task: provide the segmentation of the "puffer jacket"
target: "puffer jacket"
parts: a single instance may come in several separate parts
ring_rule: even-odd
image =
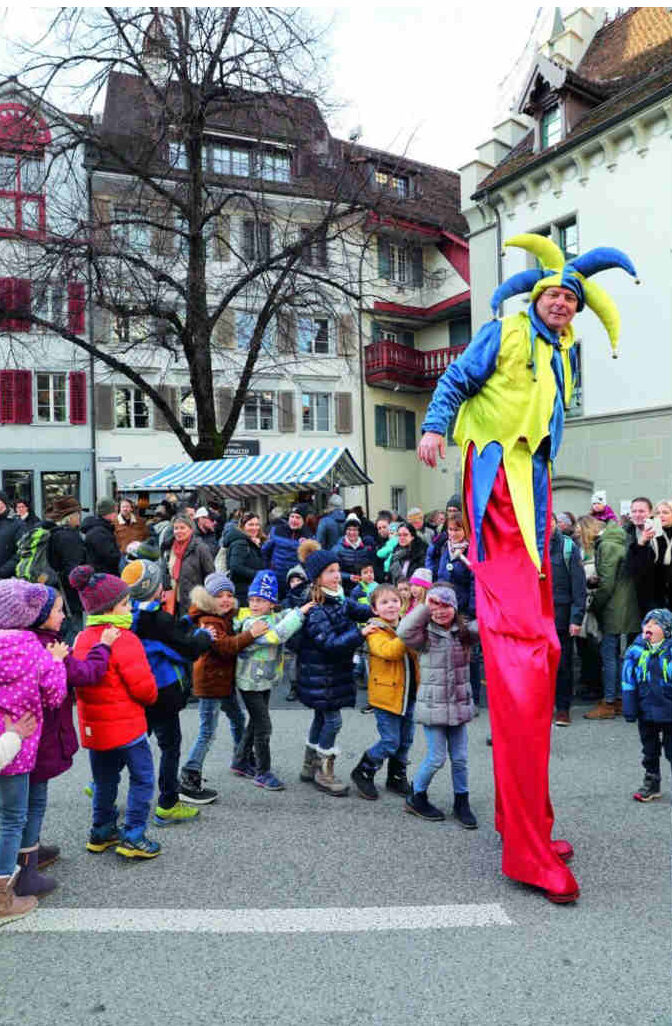
[[[389,566],[389,575],[392,582],[396,585],[399,579],[404,577],[409,578],[415,570],[425,566],[427,547],[426,541],[419,537],[414,538],[409,546],[403,547],[399,545],[394,549]]]
[[[253,614],[249,608],[241,609],[236,621],[242,631],[248,630],[255,621],[260,619],[269,624],[269,631],[255,639],[255,644],[240,652],[236,666],[236,686],[243,691],[267,691],[282,680],[284,660],[283,646],[285,642],[300,630],[304,621],[304,615],[299,607],[289,610],[260,616]]]
[[[266,569],[266,562],[261,547],[252,542],[248,536],[237,527],[227,525],[222,536],[222,546],[226,549],[228,573],[236,588],[235,596],[241,606],[247,604],[248,589],[258,571]]]
[[[475,716],[469,674],[470,646],[461,641],[457,624],[444,628],[430,620],[430,609],[425,605],[420,605],[402,619],[397,630],[398,637],[419,654],[420,680],[415,709],[415,722],[428,726],[456,726],[470,721]],[[473,620],[469,625],[469,633],[474,642],[477,638],[477,625]]]
[[[646,721],[672,723],[672,640],[664,640],[657,649],[652,648],[641,634],[626,651],[623,662],[622,681],[623,714],[626,720],[633,721],[638,717]]]
[[[370,607],[330,596],[325,596],[324,603],[314,606],[307,614],[301,635],[300,647],[298,653],[298,697],[306,707],[323,710],[334,710],[355,705],[356,695],[356,686],[353,675],[353,654],[364,643],[357,623],[368,620],[372,615]]]
[[[357,547],[350,546],[344,535],[335,547],[334,552],[341,568],[341,577],[346,594],[350,594],[356,582],[351,579],[353,575],[358,575],[364,557],[373,559],[374,554],[372,549],[360,538]]]
[[[316,535],[317,540],[323,549],[334,549],[342,535],[343,535],[346,515],[343,509],[336,509],[329,513],[322,516],[318,524]]]
[[[86,560],[97,572],[115,575],[119,576],[120,564],[122,555],[116,541],[114,523],[96,515],[85,518],[82,524],[82,531],[86,553]]]
[[[56,709],[64,702],[67,693],[66,668],[62,662],[56,662],[31,632],[20,630],[0,630],[0,709],[16,720],[27,712],[33,713],[37,721],[37,728],[31,736],[23,740],[19,751],[13,760],[2,769],[2,775],[14,775],[30,772],[34,769],[43,726],[43,706],[49,709]],[[4,719],[0,716],[0,732],[5,732]]]
[[[262,547],[262,552],[269,568],[276,574],[281,593],[284,594],[286,587],[286,578],[287,572],[298,563],[298,545],[302,539],[313,537],[312,533],[305,525],[297,531],[292,531],[286,521],[279,521],[272,527],[270,536]]]
[[[310,583],[308,581],[293,589],[287,588],[286,595],[282,603],[282,609],[293,609],[304,605],[310,601]],[[286,647],[287,650],[296,654],[299,650],[301,642],[302,633],[298,632],[286,641]]]
[[[5,579],[13,577],[15,572],[17,560],[16,551],[18,540],[22,534],[31,529],[18,517],[10,517],[6,511],[0,515],[0,578]]]
[[[375,617],[369,622],[378,629],[366,638],[369,657],[368,692],[369,705],[397,715],[403,715],[407,709],[413,681],[418,681],[418,662],[416,653],[408,649],[390,624]]]
[[[143,735],[147,729],[145,706],[153,704],[157,698],[157,687],[141,642],[130,629],[122,629],[120,635],[113,645],[107,670],[101,681],[96,686],[80,688],[77,695],[77,707],[82,747],[101,751],[119,747],[134,741]],[[77,637],[73,654],[78,658],[84,658],[95,644],[99,643],[106,624],[96,624],[85,628]]]
[[[628,575],[626,565],[626,536],[623,528],[610,521],[595,542],[595,561],[598,584],[594,591],[591,609],[596,615],[601,630],[607,634],[636,633],[640,628],[639,610],[633,579]]]
[[[189,615],[193,623],[200,628],[206,629],[214,635],[212,647],[208,652],[196,661],[193,668],[193,693],[200,698],[216,699],[230,696],[234,689],[236,662],[237,654],[245,648],[252,644],[255,639],[248,629],[234,634],[234,626],[235,608],[227,613],[219,612],[215,598],[209,595],[203,587],[195,588],[192,594],[192,605],[189,610]]]

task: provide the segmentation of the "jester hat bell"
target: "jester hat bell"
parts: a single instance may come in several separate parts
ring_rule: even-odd
[[[616,358],[620,329],[620,315],[612,298],[597,283],[587,280],[594,274],[613,267],[620,267],[633,277],[638,285],[637,272],[628,256],[619,249],[608,247],[599,247],[591,250],[566,262],[563,252],[550,238],[530,233],[524,233],[507,240],[504,245],[522,248],[534,255],[541,266],[514,274],[496,289],[491,299],[491,308],[495,317],[500,304],[515,295],[530,292],[532,302],[536,301],[541,292],[550,287],[560,287],[570,289],[578,297],[578,311],[587,304],[601,320],[608,334],[612,348],[612,355]]]

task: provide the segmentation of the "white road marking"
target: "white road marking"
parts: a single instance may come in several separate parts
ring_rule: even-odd
[[[25,933],[109,933],[113,932],[206,933],[224,934],[343,933],[382,931],[448,929],[460,927],[510,926],[514,924],[499,904],[466,904],[460,905],[353,908],[341,907],[324,908],[250,909],[143,909],[67,908],[51,910],[40,908],[22,919],[7,924],[0,929],[0,938],[8,932]]]

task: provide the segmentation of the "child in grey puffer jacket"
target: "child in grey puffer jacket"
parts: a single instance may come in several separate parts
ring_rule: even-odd
[[[427,791],[433,776],[444,764],[449,753],[455,799],[453,813],[464,828],[475,829],[478,825],[469,803],[467,755],[467,723],[475,716],[469,675],[470,646],[477,640],[477,625],[474,620],[466,626],[457,616],[457,600],[453,588],[440,583],[429,589],[426,604],[418,606],[399,623],[397,634],[410,648],[419,652],[420,682],[416,701],[415,720],[423,725],[428,752],[415,775],[411,792],[406,799],[406,811],[428,820],[444,820],[446,815],[428,802]]]

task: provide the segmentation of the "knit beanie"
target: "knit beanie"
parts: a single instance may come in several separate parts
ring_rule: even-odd
[[[327,509],[331,510],[336,509],[343,509],[343,500],[341,496],[337,494],[333,494],[328,497],[327,503]]]
[[[109,611],[128,594],[130,589],[126,582],[113,575],[95,572],[94,568],[89,565],[85,564],[73,569],[70,573],[68,579],[71,586],[78,592],[84,611],[94,615]]]
[[[329,566],[340,561],[334,551],[329,550],[320,549],[309,554],[305,560],[304,565],[308,579],[312,582],[316,581],[322,572]]]
[[[597,504],[601,504],[606,505],[607,499],[607,495],[606,490],[596,490],[591,497],[591,505]]]
[[[128,590],[132,599],[141,602],[148,601],[156,592],[162,582],[162,572],[160,566],[155,562],[138,558],[131,561],[125,566],[121,574],[121,578],[128,586]]]
[[[409,585],[417,585],[429,589],[432,587],[432,571],[426,568],[418,568],[413,573],[409,581]]]
[[[348,526],[355,526],[360,527],[361,523],[360,519],[355,513],[351,513],[347,515],[344,523],[344,527],[346,530]]]
[[[117,512],[115,501],[110,497],[106,496],[101,498],[100,498],[96,504],[96,514],[101,517]]]
[[[672,612],[664,608],[657,608],[648,612],[642,622],[642,630],[648,621],[655,621],[663,631],[665,639],[672,639]]]
[[[128,543],[125,552],[126,558],[156,561],[160,558],[160,551],[157,545],[152,538],[148,538],[143,541],[135,540]]]
[[[36,627],[40,627],[48,618],[54,606],[58,593],[55,588],[45,585],[48,595],[38,616],[31,626]]]
[[[304,582],[308,580],[306,573],[303,567],[299,564],[297,564],[288,571],[286,575],[286,581],[288,585],[293,577],[297,577],[301,578]]]
[[[276,575],[270,571],[258,571],[248,589],[248,597],[259,597],[275,604],[278,600],[278,584]]]
[[[33,584],[21,579],[9,578],[0,581],[0,629],[19,629],[31,626],[39,616],[48,598],[48,588],[42,584]]]
[[[204,579],[204,587],[206,591],[210,596],[215,597],[225,592],[235,594],[235,586],[229,577],[224,572],[218,571],[210,574]]]
[[[194,524],[192,520],[187,513],[178,513],[171,519],[171,524],[182,523],[186,524],[192,531],[194,528]]]
[[[446,504],[446,509],[451,508],[462,510],[462,500],[460,495],[456,493],[449,498]]]
[[[456,611],[458,607],[455,591],[448,585],[440,582],[430,588],[427,595],[427,599],[432,598],[432,599],[445,605],[451,605]]]

